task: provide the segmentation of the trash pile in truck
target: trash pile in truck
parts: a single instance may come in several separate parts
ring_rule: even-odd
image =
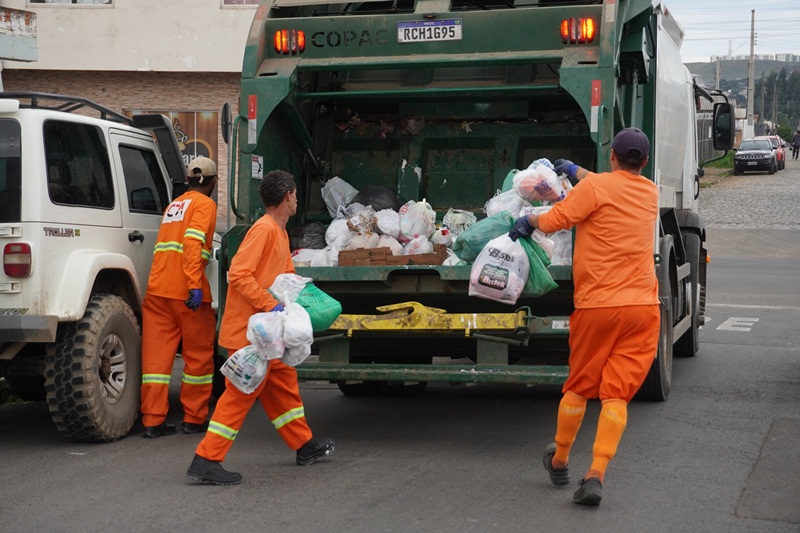
[[[511,170],[500,190],[485,203],[483,211],[486,216],[480,219],[471,211],[450,207],[437,225],[437,213],[425,199],[401,204],[394,191],[385,187],[369,186],[359,191],[338,176],[327,181],[321,192],[332,221],[328,226],[315,222],[298,229],[301,237],[293,240],[293,260],[296,266],[322,267],[327,266],[429,265],[472,265],[469,294],[513,304],[523,290],[534,295],[543,294],[556,287],[546,268],[550,265],[571,265],[572,235],[569,230],[547,235],[537,229],[531,237],[513,241],[507,236],[517,217],[546,212],[557,202],[565,198],[571,188],[570,180],[556,175],[552,163],[546,159],[538,159],[525,170]]]

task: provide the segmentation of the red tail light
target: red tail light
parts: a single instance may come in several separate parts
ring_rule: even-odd
[[[578,44],[583,44],[592,42],[595,36],[595,23],[593,19],[589,18],[571,18],[562,20],[560,29],[561,37],[563,43]]]
[[[26,277],[30,274],[31,266],[31,249],[29,244],[25,243],[9,243],[4,246],[3,262],[4,272],[7,276],[16,277]]]
[[[274,49],[276,53],[283,55],[296,55],[304,52],[305,48],[305,35],[304,31],[298,30],[277,30],[274,35]]]

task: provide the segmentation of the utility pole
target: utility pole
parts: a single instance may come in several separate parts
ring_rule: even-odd
[[[718,91],[720,88],[720,74],[721,76],[720,67],[720,59],[721,58],[717,57],[716,66],[716,72],[715,89]]]
[[[753,135],[753,113],[754,79],[754,53],[755,33],[754,28],[755,10],[751,10],[751,28],[750,51],[748,70],[747,108],[747,125],[749,130],[748,135]]]

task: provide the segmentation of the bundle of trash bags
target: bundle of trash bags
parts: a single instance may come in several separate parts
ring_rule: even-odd
[[[315,332],[327,331],[342,311],[341,304],[314,285],[312,279],[294,274],[280,274],[268,290],[284,307],[283,311],[255,313],[248,321],[247,338],[251,344],[235,352],[222,366],[221,371],[241,392],[251,393],[260,385],[267,373],[269,360],[278,359],[290,366],[297,366],[310,355]]]
[[[293,259],[298,266],[337,266],[339,250],[386,247],[395,255],[427,254],[433,252],[433,244],[445,244],[449,253],[444,265],[473,265],[469,294],[513,304],[522,290],[534,295],[542,295],[556,286],[547,270],[548,265],[570,265],[572,256],[572,231],[563,231],[547,235],[537,230],[534,234],[515,243],[500,238],[508,233],[517,217],[529,214],[541,214],[566,197],[572,186],[567,178],[556,174],[551,161],[539,158],[524,169],[510,171],[501,188],[484,206],[486,217],[479,220],[473,212],[450,207],[437,225],[437,214],[425,199],[401,203],[394,191],[385,187],[369,186],[359,191],[338,176],[328,180],[322,189],[322,195],[329,213],[334,220],[326,227],[316,222],[305,227],[302,234],[293,243]],[[500,257],[518,258],[514,263],[501,265]]]

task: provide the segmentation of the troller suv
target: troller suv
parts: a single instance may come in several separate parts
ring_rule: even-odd
[[[29,400],[46,399],[51,416],[60,432],[71,441],[112,441],[128,434],[138,414],[141,373],[141,304],[146,288],[156,238],[163,211],[174,195],[185,189],[185,169],[170,121],[162,115],[146,115],[129,118],[80,97],[34,93],[0,93],[0,249],[4,269],[0,273],[0,374],[17,395]],[[78,110],[97,116],[88,116],[72,112]]]
[[[738,149],[735,149],[734,160],[734,167],[733,171],[734,175],[739,175],[746,171],[768,171],[769,174],[774,174],[777,170],[777,156],[769,139],[765,138],[759,139],[754,138],[742,141]]]

